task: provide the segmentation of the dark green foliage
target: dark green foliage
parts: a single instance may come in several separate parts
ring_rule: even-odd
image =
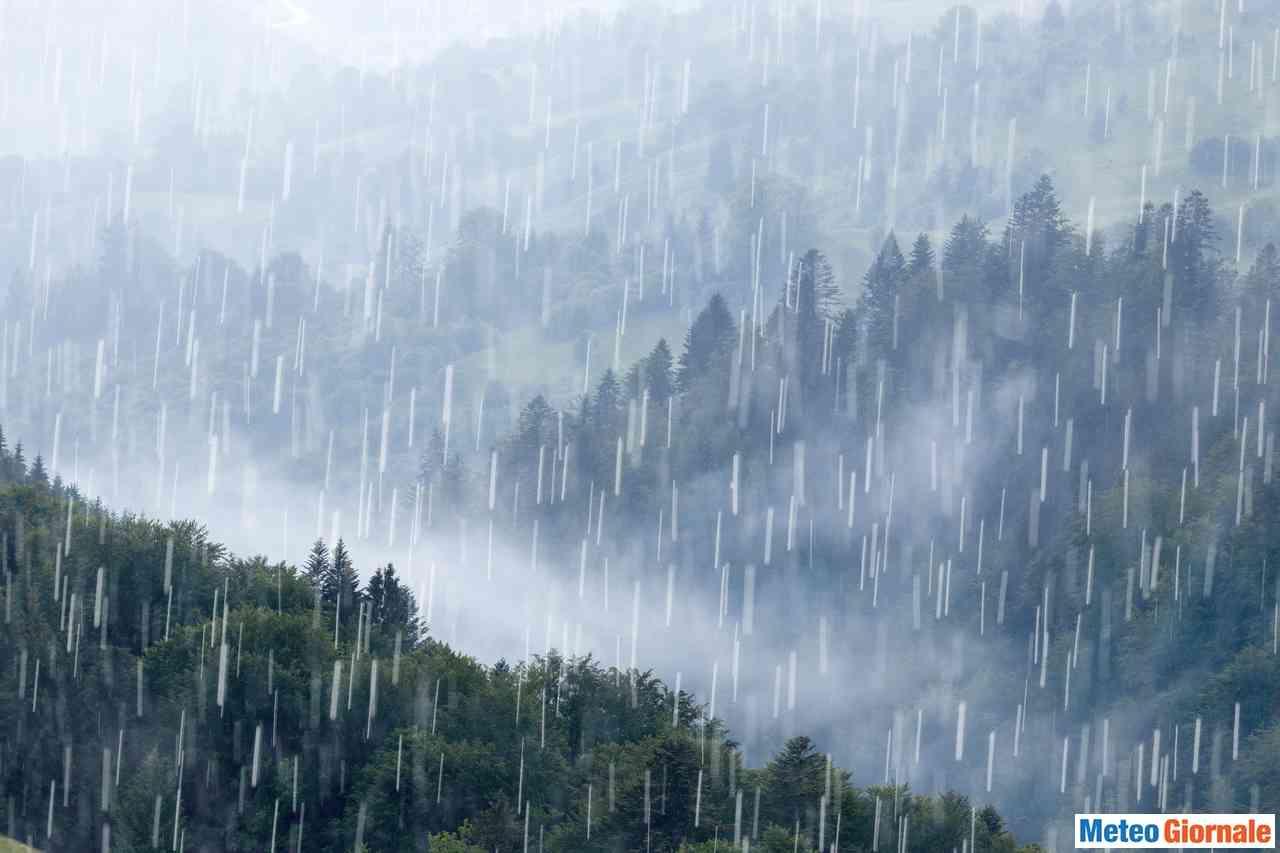
[[[677,374],[677,386],[687,393],[699,379],[706,377],[710,385],[712,379],[726,379],[729,362],[736,344],[737,333],[736,324],[729,312],[723,297],[717,293],[710,298],[707,305],[697,316],[686,334],[683,351],[679,359]]]
[[[321,596],[323,601],[338,612],[343,622],[354,621],[356,617],[356,609],[359,603],[359,578],[350,554],[341,538],[333,548],[332,559],[322,578],[321,587]]]
[[[27,476],[33,482],[48,485],[49,479],[41,455],[37,454]]]
[[[645,361],[644,380],[651,402],[664,402],[671,397],[674,389],[673,358],[665,339],[660,339]]]
[[[317,539],[313,544],[302,569],[303,573],[319,591],[322,587],[325,579],[330,570],[329,550],[323,539]]]
[[[907,272],[909,276],[913,278],[933,272],[935,258],[934,251],[927,235],[921,232],[912,245]]]
[[[898,331],[899,294],[908,274],[907,266],[894,235],[890,233],[863,278],[863,297],[859,308],[863,312],[869,353],[874,358],[884,358],[897,349]]]
[[[6,741],[4,791],[16,800],[30,780],[63,779],[63,745],[71,755],[68,817],[57,819],[50,849],[95,849],[106,822],[115,849],[150,850],[160,798],[159,849],[171,845],[176,789],[182,790],[178,833],[188,849],[263,850],[275,829],[277,849],[296,847],[330,851],[351,850],[361,825],[363,849],[385,853],[422,850],[461,852],[521,849],[527,836],[549,851],[702,850],[732,826],[735,790],[764,791],[758,848],[794,840],[797,819],[805,850],[813,847],[816,802],[834,782],[843,815],[839,842],[844,850],[870,845],[867,805],[875,795],[857,789],[804,738],[796,738],[763,770],[745,768],[725,728],[688,694],[672,692],[650,673],[605,668],[592,658],[535,657],[519,666],[483,666],[424,635],[413,596],[390,564],[375,569],[362,595],[345,541],[313,543],[304,568],[230,556],[199,525],[110,515],[98,504],[81,513],[71,528],[72,555],[61,564],[78,595],[91,595],[96,566],[103,565],[112,601],[143,603],[143,621],[107,618],[103,646],[86,636],[78,658],[64,658],[45,542],[59,540],[69,491],[32,478],[0,487],[0,529],[11,538],[21,523],[32,590],[28,605],[12,611],[0,652],[33,666],[31,651],[53,642],[53,664],[42,671],[38,699],[8,678],[0,687],[0,726],[19,737]],[[355,631],[334,632],[332,607],[315,616],[315,575],[330,605],[342,600],[343,620],[353,619],[357,597],[367,602],[369,640],[357,646]],[[925,831],[958,839],[931,800],[902,795]],[[98,811],[103,750],[124,768],[106,814]],[[15,834],[44,824],[44,808],[15,813]],[[172,547],[173,608],[166,620],[163,564]],[[1012,850],[996,816],[985,849]],[[77,612],[78,631],[91,631],[92,607]]]
[[[1198,190],[1193,190],[1179,205],[1176,221],[1177,240],[1172,242],[1170,248],[1170,266],[1174,273],[1182,300],[1182,306],[1194,316],[1202,316],[1216,308],[1213,304],[1221,263],[1217,245],[1218,234],[1212,210],[1206,196]]]
[[[401,647],[406,651],[411,649],[418,643],[422,629],[419,624],[417,603],[411,590],[399,578],[392,563],[375,570],[365,589],[364,596],[369,605],[369,619],[380,631],[380,645],[386,652],[394,647],[396,637],[400,637]]]
[[[789,740],[781,752],[774,757],[765,770],[768,794],[766,815],[769,822],[788,827],[798,821],[811,822],[807,812],[815,809],[825,790],[826,757],[818,752],[808,737],[800,736]]]

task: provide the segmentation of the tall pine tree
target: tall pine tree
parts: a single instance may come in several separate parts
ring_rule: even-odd
[[[890,232],[876,257],[864,276],[861,310],[865,319],[868,356],[873,359],[885,357],[896,348],[895,319],[898,309],[897,302],[902,284],[906,280],[907,266],[894,234]]]
[[[342,539],[339,539],[332,552],[332,559],[321,588],[322,598],[326,603],[336,607],[341,621],[348,622],[354,618],[359,599],[359,578],[351,557]]]
[[[303,573],[317,589],[321,589],[330,567],[329,551],[323,539],[317,537],[312,547],[303,566]]]
[[[365,596],[370,605],[369,616],[372,625],[381,628],[382,643],[390,649],[397,632],[401,637],[401,649],[407,651],[415,646],[421,636],[416,599],[409,588],[398,578],[393,564],[389,563],[374,572],[367,587]]]
[[[699,377],[713,371],[726,371],[736,343],[737,331],[735,322],[728,310],[725,300],[718,292],[710,297],[707,305],[697,316],[687,332],[677,371],[677,385],[683,391],[688,391]]]
[[[665,338],[660,338],[653,350],[644,361],[644,383],[649,392],[650,403],[664,402],[672,396],[674,383],[673,376],[673,357]]]

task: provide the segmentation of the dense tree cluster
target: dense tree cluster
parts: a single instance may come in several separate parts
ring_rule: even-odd
[[[256,90],[250,108],[231,97],[201,119],[202,77],[151,121],[129,82],[134,141],[128,157],[2,161],[5,256],[19,259],[0,294],[0,406],[13,448],[0,431],[0,646],[12,676],[0,681],[0,830],[51,849],[602,850],[715,852],[748,838],[756,850],[1011,851],[1016,837],[1057,839],[1073,811],[1280,809],[1280,587],[1270,330],[1280,279],[1272,186],[1278,152],[1256,107],[1275,86],[1246,39],[1280,24],[1272,4],[1189,4],[1164,21],[1153,5],[1052,3],[1038,21],[956,7],[905,43],[809,4],[576,20],[544,37],[449,52],[415,70],[313,74],[321,105]],[[413,547],[459,579],[577,588],[562,625],[589,611],[636,643],[711,614],[683,674],[710,683],[705,706],[646,671],[559,650],[486,666],[445,645],[419,609]],[[239,511],[250,542],[282,517],[327,531],[300,565],[234,556],[198,524],[109,513],[97,495],[121,505]],[[183,251],[183,196],[225,193],[235,187],[234,249]],[[358,565],[357,553],[383,544],[396,557]],[[520,565],[493,581],[494,547]],[[207,130],[248,125],[244,140]]]
[[[671,690],[650,673],[606,668],[590,657],[535,656],[526,662],[485,666],[433,640],[419,626],[416,604],[391,565],[378,568],[359,590],[346,545],[316,542],[302,567],[231,556],[196,524],[117,515],[25,467],[17,447],[0,449],[0,552],[4,556],[5,625],[0,648],[15,670],[0,686],[4,794],[9,834],[50,850],[94,849],[106,837],[113,850],[226,849],[417,851],[520,850],[526,842],[554,851],[704,850],[750,837],[765,849],[870,849],[873,837],[890,844],[908,824],[912,849],[938,849],[974,839],[986,850],[1013,852],[1016,847],[998,815],[955,794],[930,799],[898,786],[860,788],[806,737],[796,737],[763,768],[749,769],[724,725],[688,694]]]
[[[968,215],[957,220],[937,253],[928,234],[918,234],[906,256],[891,232],[863,278],[862,298],[842,308],[827,259],[816,249],[797,257],[775,294],[734,316],[718,293],[693,320],[675,365],[663,340],[621,379],[607,369],[589,394],[559,411],[540,395],[522,407],[516,432],[496,449],[517,532],[536,514],[538,543],[577,557],[585,496],[614,529],[606,554],[649,545],[656,518],[660,558],[695,565],[714,548],[724,570],[685,581],[694,589],[727,583],[735,566],[770,560],[771,525],[779,526],[772,553],[782,570],[757,579],[756,594],[829,615],[836,627],[857,628],[869,603],[855,594],[875,577],[882,607],[919,631],[921,596],[936,600],[939,619],[963,597],[957,631],[1026,638],[1027,675],[990,673],[978,658],[959,664],[998,734],[1002,714],[1060,755],[1053,775],[1023,771],[1024,821],[1052,820],[1059,793],[1086,799],[1131,805],[1111,751],[1106,768],[1086,771],[1089,738],[1133,738],[1134,749],[1117,760],[1132,773],[1154,759],[1137,751],[1143,730],[1179,778],[1176,791],[1151,773],[1167,802],[1241,808],[1274,802],[1278,791],[1262,767],[1274,759],[1274,703],[1244,680],[1246,671],[1275,672],[1276,587],[1271,418],[1277,401],[1269,369],[1269,317],[1280,288],[1280,263],[1270,243],[1240,273],[1221,247],[1221,227],[1205,195],[1193,189],[1171,204],[1147,203],[1138,222],[1108,235],[1067,219],[1048,176],[1017,201],[999,236]],[[676,514],[675,490],[709,478],[729,485],[728,494],[681,505],[680,524],[694,534],[661,533],[664,513]],[[1219,741],[1213,773],[1188,775],[1187,732],[1211,721]],[[488,466],[459,495],[483,515]],[[877,555],[873,527],[884,528],[891,512],[898,545]],[[1192,672],[1213,672],[1217,699],[1187,680]],[[874,742],[857,742],[853,753],[874,764],[877,747]],[[791,547],[792,529],[808,523],[808,543]],[[1221,760],[1223,737],[1245,744]],[[1168,700],[1163,708],[1142,705],[1154,693]],[[805,625],[781,627],[804,643]],[[868,491],[870,510],[851,508]]]

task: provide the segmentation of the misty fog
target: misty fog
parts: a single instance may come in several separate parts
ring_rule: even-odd
[[[46,472],[59,513],[33,547],[53,568],[53,603],[72,574],[72,523],[100,510],[197,523],[236,556],[301,568],[316,540],[348,548],[363,585],[390,562],[408,589],[427,637],[489,667],[589,656],[620,673],[651,670],[677,698],[684,690],[725,726],[744,768],[760,768],[801,734],[857,787],[907,785],[919,795],[954,792],[997,809],[1018,842],[1068,849],[1074,811],[1257,810],[1280,801],[1273,701],[1280,586],[1273,566],[1271,294],[1280,292],[1276,189],[1280,12],[1257,0],[881,0],[459,2],[40,2],[9,0],[0,18],[0,429]],[[26,809],[27,776],[7,834],[57,847],[53,794]],[[72,648],[66,604],[44,603],[57,630],[22,635],[23,703],[28,648]],[[365,837],[367,799],[333,817],[333,850]],[[218,626],[217,600],[184,602],[186,641]],[[816,814],[795,817],[795,845],[827,840],[829,790]],[[2,503],[0,520],[18,569],[29,512]],[[74,576],[98,608],[113,570],[105,557]],[[170,592],[141,604],[143,657]],[[894,797],[893,843],[912,847]]]

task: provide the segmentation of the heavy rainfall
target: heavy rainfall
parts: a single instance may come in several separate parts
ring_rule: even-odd
[[[0,22],[0,851],[130,851],[1036,853],[1071,849],[1074,812],[1280,811],[1280,507],[1270,335],[1280,282],[1280,8],[1268,0],[706,0],[609,2],[6,0]]]

